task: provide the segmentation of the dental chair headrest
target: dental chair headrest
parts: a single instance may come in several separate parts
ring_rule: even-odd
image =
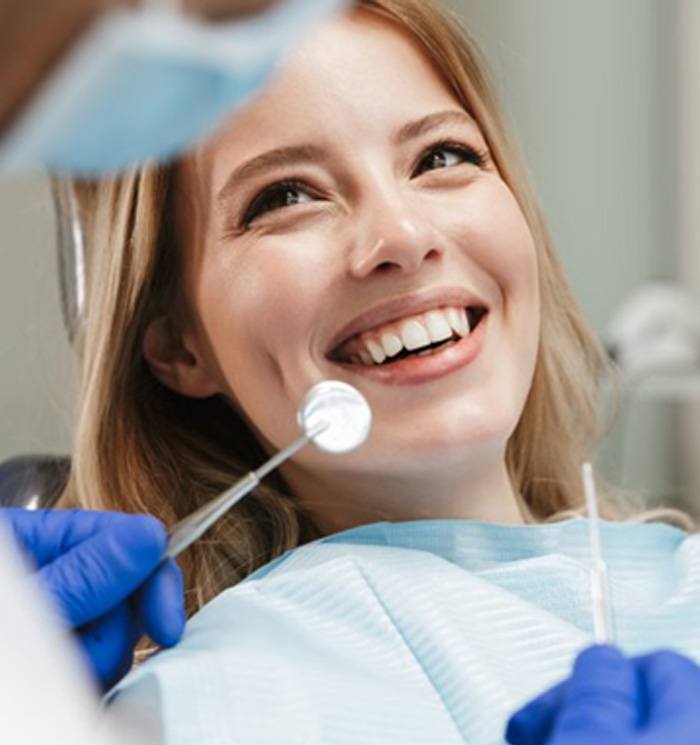
[[[0,463],[0,507],[16,506],[30,509],[45,508],[53,506],[66,485],[70,469],[70,461],[69,457],[46,455],[29,455],[15,457]]]

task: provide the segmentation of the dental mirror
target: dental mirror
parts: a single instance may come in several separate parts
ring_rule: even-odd
[[[309,391],[302,402],[298,414],[298,423],[307,434],[314,430],[323,421],[329,426],[310,438],[320,450],[337,454],[351,451],[363,443],[369,434],[372,416],[370,408],[365,398],[354,387],[340,381],[331,380],[319,383]]]

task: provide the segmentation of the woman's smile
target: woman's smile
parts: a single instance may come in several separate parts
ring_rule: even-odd
[[[434,380],[472,363],[481,352],[489,308],[482,300],[465,291],[453,288],[443,289],[438,288],[386,302],[355,319],[337,335],[343,341],[333,345],[328,359],[348,373],[389,385],[416,385]]]
[[[472,364],[480,354],[484,345],[487,321],[485,316],[475,329],[462,338],[450,340],[420,352],[410,354],[404,358],[386,362],[379,365],[368,365],[364,363],[337,363],[345,370],[354,375],[359,375],[376,382],[387,385],[416,385],[436,380]]]

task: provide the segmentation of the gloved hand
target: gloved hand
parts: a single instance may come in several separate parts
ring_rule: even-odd
[[[9,524],[19,545],[37,565],[39,583],[53,599],[62,616],[75,632],[102,687],[107,690],[131,668],[135,644],[144,633],[162,647],[172,646],[180,639],[184,628],[183,581],[179,567],[171,560],[161,564],[161,557],[167,542],[166,532],[162,524],[153,517],[107,512],[73,510],[33,511],[5,507],[0,514]]]
[[[513,745],[694,745],[700,743],[700,667],[690,660],[674,652],[664,651],[629,659],[612,646],[598,646],[587,649],[578,657],[571,677],[531,702],[513,716],[508,724],[506,739]]]

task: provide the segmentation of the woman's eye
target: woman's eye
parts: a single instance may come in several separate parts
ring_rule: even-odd
[[[313,201],[312,197],[307,190],[298,184],[290,183],[280,183],[267,188],[255,198],[246,211],[243,218],[243,224],[247,226],[256,219],[267,213],[296,205]]]
[[[423,156],[414,170],[412,176],[416,177],[428,171],[442,169],[456,166],[468,162],[483,168],[485,161],[485,156],[470,148],[454,145],[439,145],[431,148],[427,154]]]

